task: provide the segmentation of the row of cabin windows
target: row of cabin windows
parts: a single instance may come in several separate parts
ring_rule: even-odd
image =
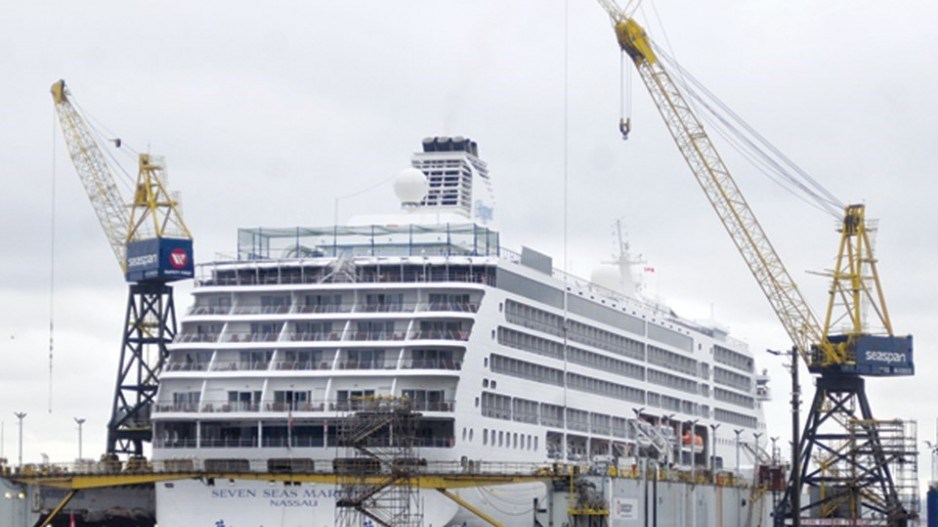
[[[718,384],[745,391],[750,391],[752,386],[752,382],[749,376],[738,373],[719,367],[714,367],[714,382]]]
[[[595,347],[630,358],[645,361],[645,345],[640,341],[573,320],[564,321],[561,316],[514,301],[508,300],[505,305],[506,321],[559,337],[563,337],[563,327],[568,327],[568,336],[571,341]]]
[[[483,428],[483,445],[495,447],[503,447],[505,448],[537,451],[539,447],[538,436],[534,435],[493,429],[491,430]]]
[[[567,387],[577,390],[602,395],[640,404],[644,404],[669,410],[706,417],[710,417],[709,406],[660,394],[650,391],[644,391],[633,387],[566,371]],[[564,371],[498,355],[491,354],[491,371],[547,384],[563,385]],[[709,387],[705,385],[698,386],[697,382],[654,370],[649,370],[649,381],[696,394],[699,389],[709,394]],[[483,388],[496,388],[496,380],[483,379]],[[489,358],[485,357],[485,366],[489,367]],[[478,397],[475,405],[479,407]]]
[[[559,428],[568,428],[573,430],[626,437],[627,433],[627,419],[604,414],[597,413],[519,398],[515,398],[483,391],[481,398],[481,412],[483,416],[512,421]]]
[[[644,367],[604,355],[575,347],[567,346],[567,358],[569,362],[582,365],[607,372],[615,373],[638,380],[644,380]],[[504,327],[498,327],[497,336],[499,344],[553,358],[563,361],[564,353],[564,344]]]

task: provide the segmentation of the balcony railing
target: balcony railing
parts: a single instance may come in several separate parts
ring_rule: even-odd
[[[289,332],[284,335],[284,339],[288,341],[335,341],[340,340],[341,334],[336,332]]]
[[[402,331],[350,331],[343,339],[341,333],[335,332],[286,332],[281,339],[278,332],[259,333],[243,332],[231,332],[223,334],[221,338],[223,342],[238,343],[255,343],[285,341],[302,342],[333,341],[344,340],[349,341],[394,341],[407,339],[428,340],[468,340],[470,333],[466,330],[416,330],[408,334]],[[220,334],[181,334],[177,341],[181,343],[196,342],[217,342]]]
[[[187,315],[228,315],[231,311],[231,306],[215,306],[193,305],[187,310]]]
[[[309,402],[304,401],[290,402],[276,402],[272,401],[256,402],[216,400],[211,401],[176,403],[157,403],[154,408],[154,413],[186,412],[191,413],[222,413],[245,412],[297,413],[316,412],[347,412],[368,409],[368,402],[361,400],[327,401]],[[414,411],[433,412],[454,412],[456,403],[453,399],[444,401],[411,401],[411,407]]]
[[[469,337],[469,332],[464,330],[417,330],[410,333],[408,338],[412,340],[455,340],[466,341]]]
[[[213,343],[218,341],[220,333],[182,333],[177,338],[177,342],[184,343]]]
[[[293,313],[298,314],[360,313],[447,312],[476,313],[479,307],[477,303],[457,302],[439,302],[403,303],[391,302],[387,303],[330,304],[318,305],[307,305],[299,304],[268,306],[255,305],[217,306],[205,306],[195,305],[188,308],[187,315],[272,315]]]
[[[323,361],[276,361],[274,365],[273,369],[278,370],[291,370],[295,371],[300,370],[300,371],[311,370],[331,370],[331,362]]]
[[[208,367],[208,363],[200,362],[191,362],[185,361],[183,362],[171,362],[166,365],[165,371],[206,371]]]
[[[372,331],[356,331],[354,332],[350,332],[345,340],[360,341],[381,341],[404,340],[405,336],[404,332]]]
[[[226,361],[219,361],[214,364],[211,369],[213,371],[263,371],[269,368],[270,361],[234,361],[230,362]]]
[[[199,402],[176,402],[174,403],[164,403],[156,404],[154,409],[156,413],[179,412],[185,412],[194,413],[199,411]]]
[[[236,332],[225,334],[224,339],[228,342],[273,342],[278,340],[278,332],[260,332],[254,333],[248,332],[246,333]]]
[[[351,311],[352,309],[351,305],[335,304],[323,304],[319,305],[297,305],[294,312],[303,314],[312,313],[345,313]]]
[[[291,309],[290,305],[260,306],[262,305],[238,305],[231,310],[231,314],[237,315],[248,314],[284,314],[289,313]]]
[[[338,369],[347,370],[379,370],[396,369],[397,363],[397,359],[371,360],[364,360],[347,359],[339,361]]]
[[[478,311],[478,304],[474,303],[456,302],[432,302],[417,304],[418,311],[456,312],[467,312],[474,313]]]
[[[405,359],[403,366],[404,369],[432,369],[455,370],[461,370],[461,362],[453,359]]]

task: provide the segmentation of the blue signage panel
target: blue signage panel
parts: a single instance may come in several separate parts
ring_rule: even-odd
[[[856,366],[859,373],[864,375],[883,376],[893,376],[914,375],[912,336],[899,337],[895,336],[863,336],[857,341],[856,352]]]
[[[157,280],[167,282],[194,277],[193,244],[191,239],[155,238],[128,243],[126,254],[126,272],[125,277],[128,282],[138,282],[152,280]]]

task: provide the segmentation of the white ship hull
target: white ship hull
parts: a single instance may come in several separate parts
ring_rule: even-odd
[[[201,481],[183,481],[158,484],[156,492],[158,521],[161,527],[334,527],[340,514],[335,507],[337,489],[334,485],[306,484],[286,487],[281,484],[239,481],[234,483],[227,481],[216,481],[211,486]],[[455,491],[460,498],[481,509],[498,515],[505,527],[528,527],[531,523],[532,502],[536,498],[543,501],[547,490],[543,483],[524,483],[492,487],[485,487]],[[441,527],[449,525],[483,526],[488,525],[467,511],[460,509],[455,502],[433,490],[422,490],[416,498],[424,527]],[[364,524],[365,518],[358,518],[358,525]]]

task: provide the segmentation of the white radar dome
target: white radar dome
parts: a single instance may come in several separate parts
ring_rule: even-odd
[[[393,186],[395,194],[405,207],[416,207],[428,192],[429,184],[424,173],[418,169],[414,168],[407,168],[400,171],[394,181]]]
[[[609,265],[602,265],[593,269],[590,276],[590,281],[599,286],[619,293],[622,287],[621,282],[621,274],[617,267]]]

